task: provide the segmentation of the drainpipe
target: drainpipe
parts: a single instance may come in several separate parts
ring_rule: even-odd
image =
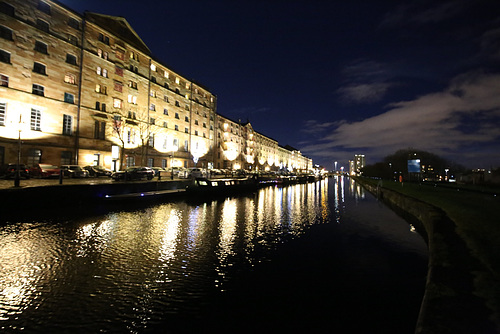
[[[86,24],[85,15],[82,21],[82,31],[81,36],[80,55],[79,73],[78,88],[78,96],[77,115],[75,137],[75,164],[79,164],[79,133],[80,129],[81,107],[82,84],[83,68],[84,46],[85,30]]]

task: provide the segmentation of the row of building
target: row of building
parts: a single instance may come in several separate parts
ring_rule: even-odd
[[[222,168],[227,169],[307,171],[312,168],[312,160],[302,155],[300,151],[291,147],[279,145],[277,141],[254,130],[251,123],[232,120],[217,113],[217,97],[204,86],[173,71],[153,56],[149,49],[124,18],[87,12],[82,15],[56,1],[44,0],[0,0],[0,164],[15,163],[19,156],[21,162],[33,167],[36,163],[98,165],[117,170],[133,165]]]

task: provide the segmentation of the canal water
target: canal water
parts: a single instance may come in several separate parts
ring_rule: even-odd
[[[202,202],[178,201],[133,209],[123,208],[102,214],[64,218],[55,213],[51,219],[5,222],[0,228],[0,331],[8,333],[341,333],[413,333],[423,295],[427,268],[427,248],[422,238],[412,230],[411,226],[349,178],[337,177],[306,184],[265,188],[254,194]]]

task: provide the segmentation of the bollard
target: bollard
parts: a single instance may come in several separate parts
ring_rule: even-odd
[[[63,171],[64,170],[60,169],[59,178],[59,184],[63,184]]]

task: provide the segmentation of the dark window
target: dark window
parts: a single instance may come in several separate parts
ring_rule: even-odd
[[[66,93],[65,91],[64,96],[64,101],[68,103],[74,104],[74,95],[69,93]]]
[[[37,19],[37,27],[41,30],[45,32],[49,32],[49,23],[40,19]]]
[[[15,8],[12,6],[2,1],[1,3],[0,1],[0,12],[4,13],[10,16],[15,16]]]
[[[105,112],[106,110],[106,105],[107,104],[103,103],[101,105],[101,111]]]
[[[180,103],[177,101],[175,101],[175,106],[180,107]]]
[[[95,125],[94,138],[97,139],[105,139],[105,124],[107,124],[103,121],[95,121]]]
[[[51,13],[51,9],[50,5],[43,1],[39,1],[38,6],[37,8],[41,11],[45,13],[50,15]]]
[[[175,113],[175,117],[176,119],[180,119],[179,114],[177,113]]]
[[[0,37],[5,39],[8,40],[13,40],[12,35],[12,30],[4,26],[1,26],[0,24]]]
[[[78,29],[80,28],[80,24],[79,21],[73,18],[69,18],[68,23],[69,26],[73,28]]]
[[[150,124],[155,124],[155,118],[150,118]]]
[[[46,54],[48,53],[47,49],[48,50],[47,44],[44,43],[39,41],[35,41],[35,46],[34,50],[39,52],[42,53]]]
[[[104,35],[101,32],[98,37],[98,39],[99,41],[104,43],[105,44],[109,45],[109,37]]]
[[[40,85],[37,84],[33,84],[32,87],[32,93],[36,95],[43,96],[44,96],[44,87]]]
[[[72,35],[68,35],[68,42],[76,46],[78,46],[78,38],[76,36]]]
[[[153,75],[151,78],[151,81],[154,83],[156,83],[156,79]]]
[[[7,52],[3,50],[0,50],[0,62],[2,62],[10,64],[10,53]]]
[[[67,54],[66,57],[66,62],[73,65],[77,65],[77,60],[76,56],[69,54]]]
[[[33,72],[35,72],[41,74],[46,75],[46,66],[42,64],[36,62],[34,63]]]
[[[0,75],[0,86],[7,87],[9,86],[9,77],[5,75],[1,74]]]
[[[100,110],[100,102],[98,101],[96,101],[95,108],[96,110]]]
[[[62,151],[61,154],[61,165],[67,165],[72,164],[72,152],[70,151]]]
[[[165,107],[164,110],[163,114],[165,115],[168,115],[168,111]]]
[[[169,89],[169,86],[167,82],[165,82],[164,85],[165,88],[168,89]]]
[[[187,116],[185,116],[185,121],[188,122],[189,122],[189,117]]]
[[[29,166],[33,166],[41,162],[41,158],[42,152],[40,149],[29,149],[28,152],[28,158],[27,163]]]

